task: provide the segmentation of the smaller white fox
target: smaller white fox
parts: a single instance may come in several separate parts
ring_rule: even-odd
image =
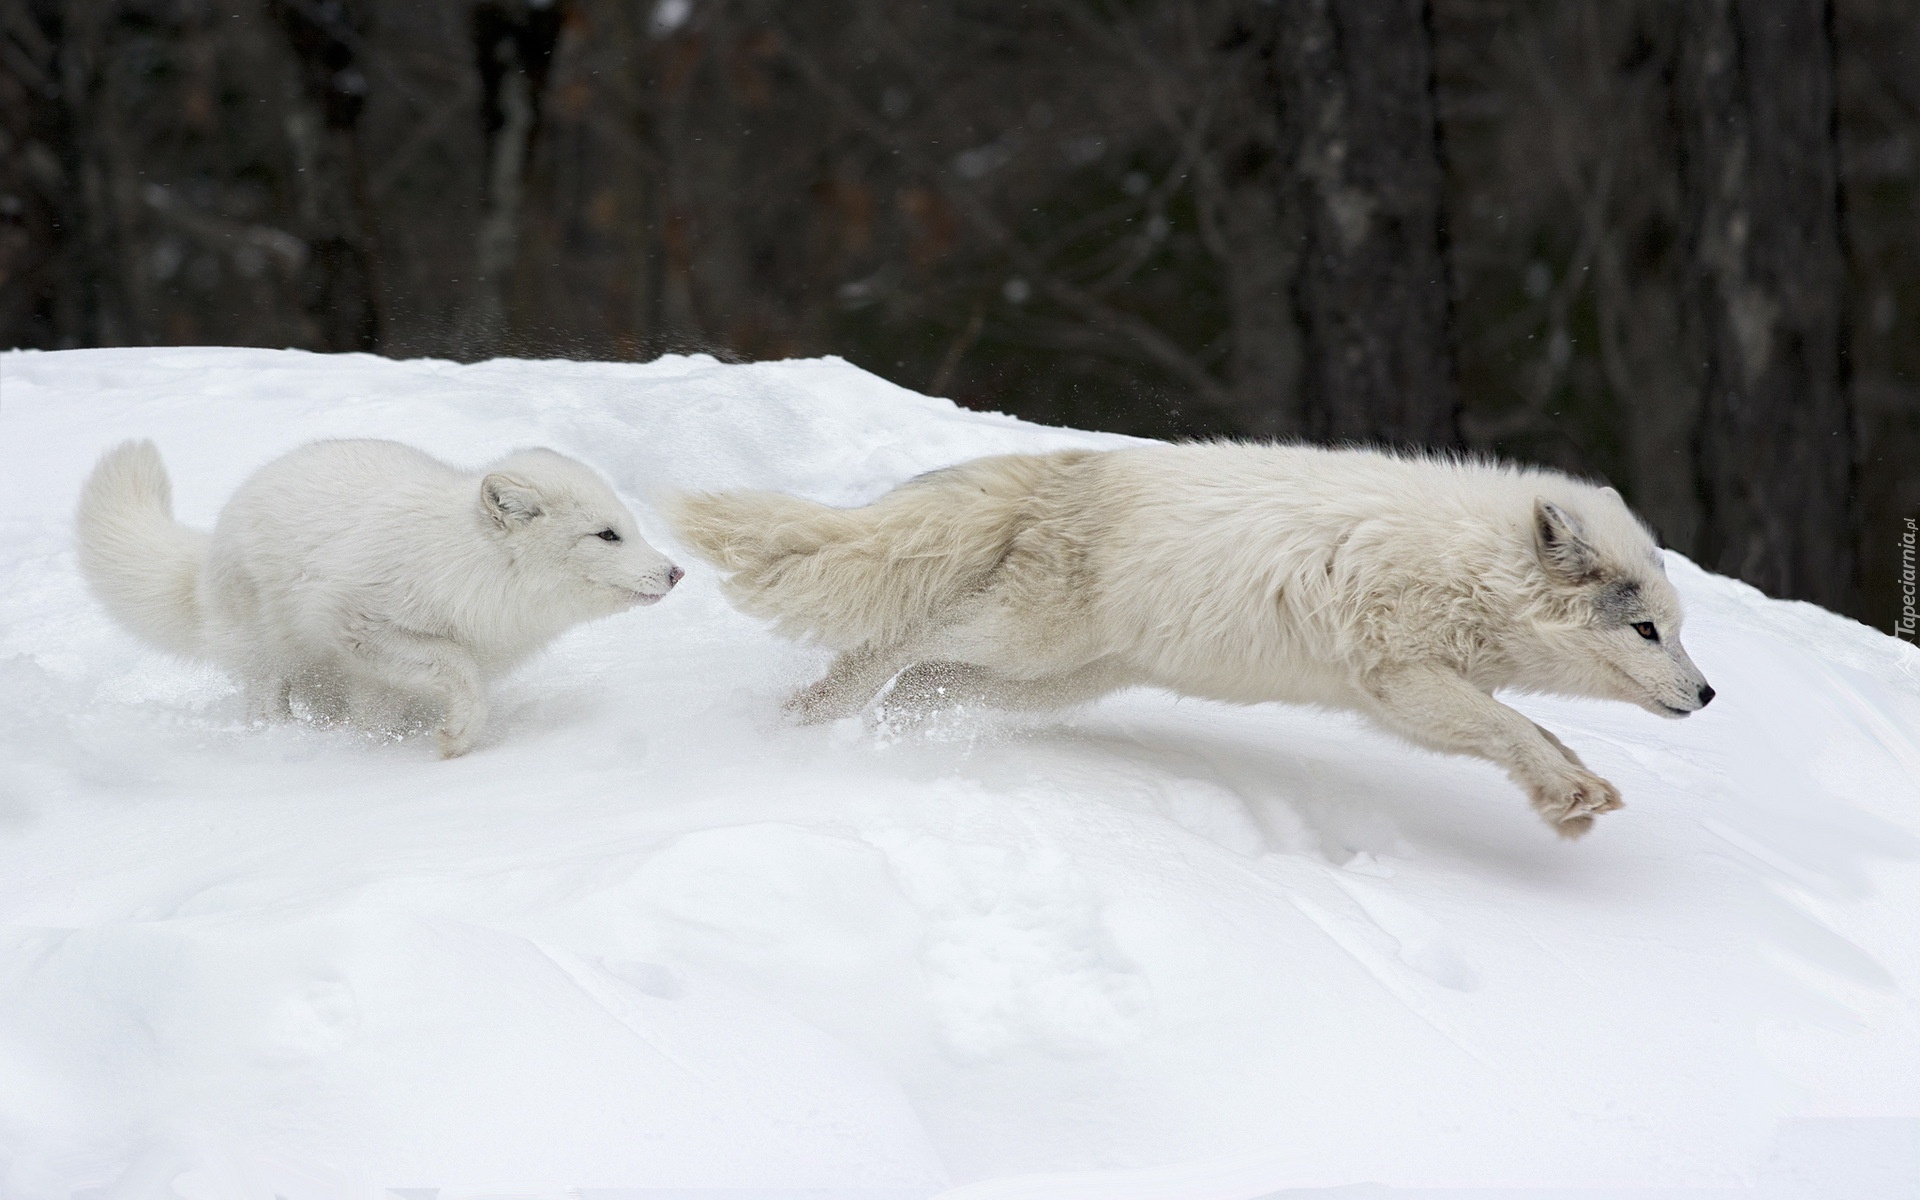
[[[437,708],[439,749],[449,758],[470,750],[488,712],[482,683],[514,667],[571,626],[662,599],[684,573],[640,537],[631,512],[590,467],[547,449],[521,450],[476,473],[463,472],[408,446],[381,440],[329,440],[305,445],[257,470],[225,506],[210,536],[174,521],[168,476],[152,441],[125,442],[104,455],[84,487],[76,520],[81,571],[108,611],[138,636],[161,649],[221,666],[244,682],[251,719],[289,718],[295,699],[322,717],[378,725],[399,708]]]

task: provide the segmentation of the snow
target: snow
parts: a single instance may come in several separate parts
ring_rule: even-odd
[[[765,487],[850,505],[922,471],[980,454],[1121,441],[963,411],[830,360],[732,366],[684,356],[642,365],[501,361],[473,365],[221,348],[0,355],[0,1179],[4,1198],[181,1198],[553,1195],[572,1189],[711,1189],[733,1196],[1240,1198],[1366,1183],[1424,1194],[1896,1196],[1920,1187],[1920,651],[1869,629],[1670,560],[1689,607],[1688,644],[1721,698],[1692,720],[1666,723],[1623,705],[1516,699],[1621,787],[1630,805],[1577,845],[1558,841],[1492,766],[1414,751],[1346,716],[1131,693],[1063,717],[958,715],[921,734],[783,727],[777,701],[823,662],[728,609],[701,563],[668,602],[577,630],[493,691],[495,717],[474,755],[439,762],[429,738],[392,741],[305,726],[250,728],[226,679],[141,648],[96,609],[75,572],[69,512],[92,459],[119,438],[153,436],[169,462],[181,518],[204,527],[247,472],[303,440],[340,435],[394,437],[461,463],[540,443],[593,462],[632,502],[650,541],[677,550],[650,500],[662,487]]]

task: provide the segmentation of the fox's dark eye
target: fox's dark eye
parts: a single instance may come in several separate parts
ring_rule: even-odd
[[[1644,639],[1655,642],[1659,642],[1659,635],[1656,626],[1650,622],[1638,622],[1631,627]]]
[[[595,536],[604,541],[611,543],[616,543],[622,540],[620,535],[615,531],[609,528],[601,531]]]

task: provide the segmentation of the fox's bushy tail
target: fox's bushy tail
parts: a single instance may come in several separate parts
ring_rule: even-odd
[[[170,482],[155,444],[146,440],[121,443],[102,457],[85,484],[75,520],[80,568],[96,596],[113,616],[141,638],[161,649],[189,657],[200,653],[202,621],[196,583],[207,555],[208,535],[173,520]]]
[[[862,509],[836,509],[781,494],[761,492],[680,495],[671,503],[671,516],[683,540],[728,575],[722,586],[736,608],[773,621],[782,634],[843,649],[908,640],[945,608],[980,587],[1003,558],[1028,518],[1035,488],[1045,478],[1089,452],[984,458],[919,477]]]

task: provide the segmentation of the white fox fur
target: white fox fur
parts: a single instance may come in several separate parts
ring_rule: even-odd
[[[830,720],[857,713],[891,681],[885,704],[911,711],[969,699],[1018,708],[1053,708],[1136,684],[1237,703],[1284,701],[1360,711],[1410,741],[1436,750],[1479,755],[1505,768],[1559,833],[1576,837],[1620,803],[1618,793],[1549,732],[1491,696],[1497,688],[1624,700],[1664,716],[1684,716],[1713,695],[1680,643],[1681,608],[1653,539],[1616,494],[1550,471],[1355,450],[1213,443],[985,458],[918,477],[864,508],[843,511],[772,493],[679,496],[672,514],[684,539],[724,571],[728,598],[793,637],[818,641],[841,652],[824,678],[788,702],[802,721]]]
[[[486,717],[483,681],[505,672],[573,625],[661,599],[682,572],[639,536],[633,516],[608,485],[587,466],[546,449],[522,450],[478,472],[463,472],[406,445],[372,439],[309,443],[259,469],[227,503],[210,536],[174,521],[168,477],[152,441],[125,442],[104,455],[84,487],[76,520],[82,572],[105,607],[134,633],[161,649],[218,665],[243,680],[254,719],[290,716],[296,698],[322,716],[377,723],[409,705],[438,708],[440,748],[449,758],[469,750]]]

